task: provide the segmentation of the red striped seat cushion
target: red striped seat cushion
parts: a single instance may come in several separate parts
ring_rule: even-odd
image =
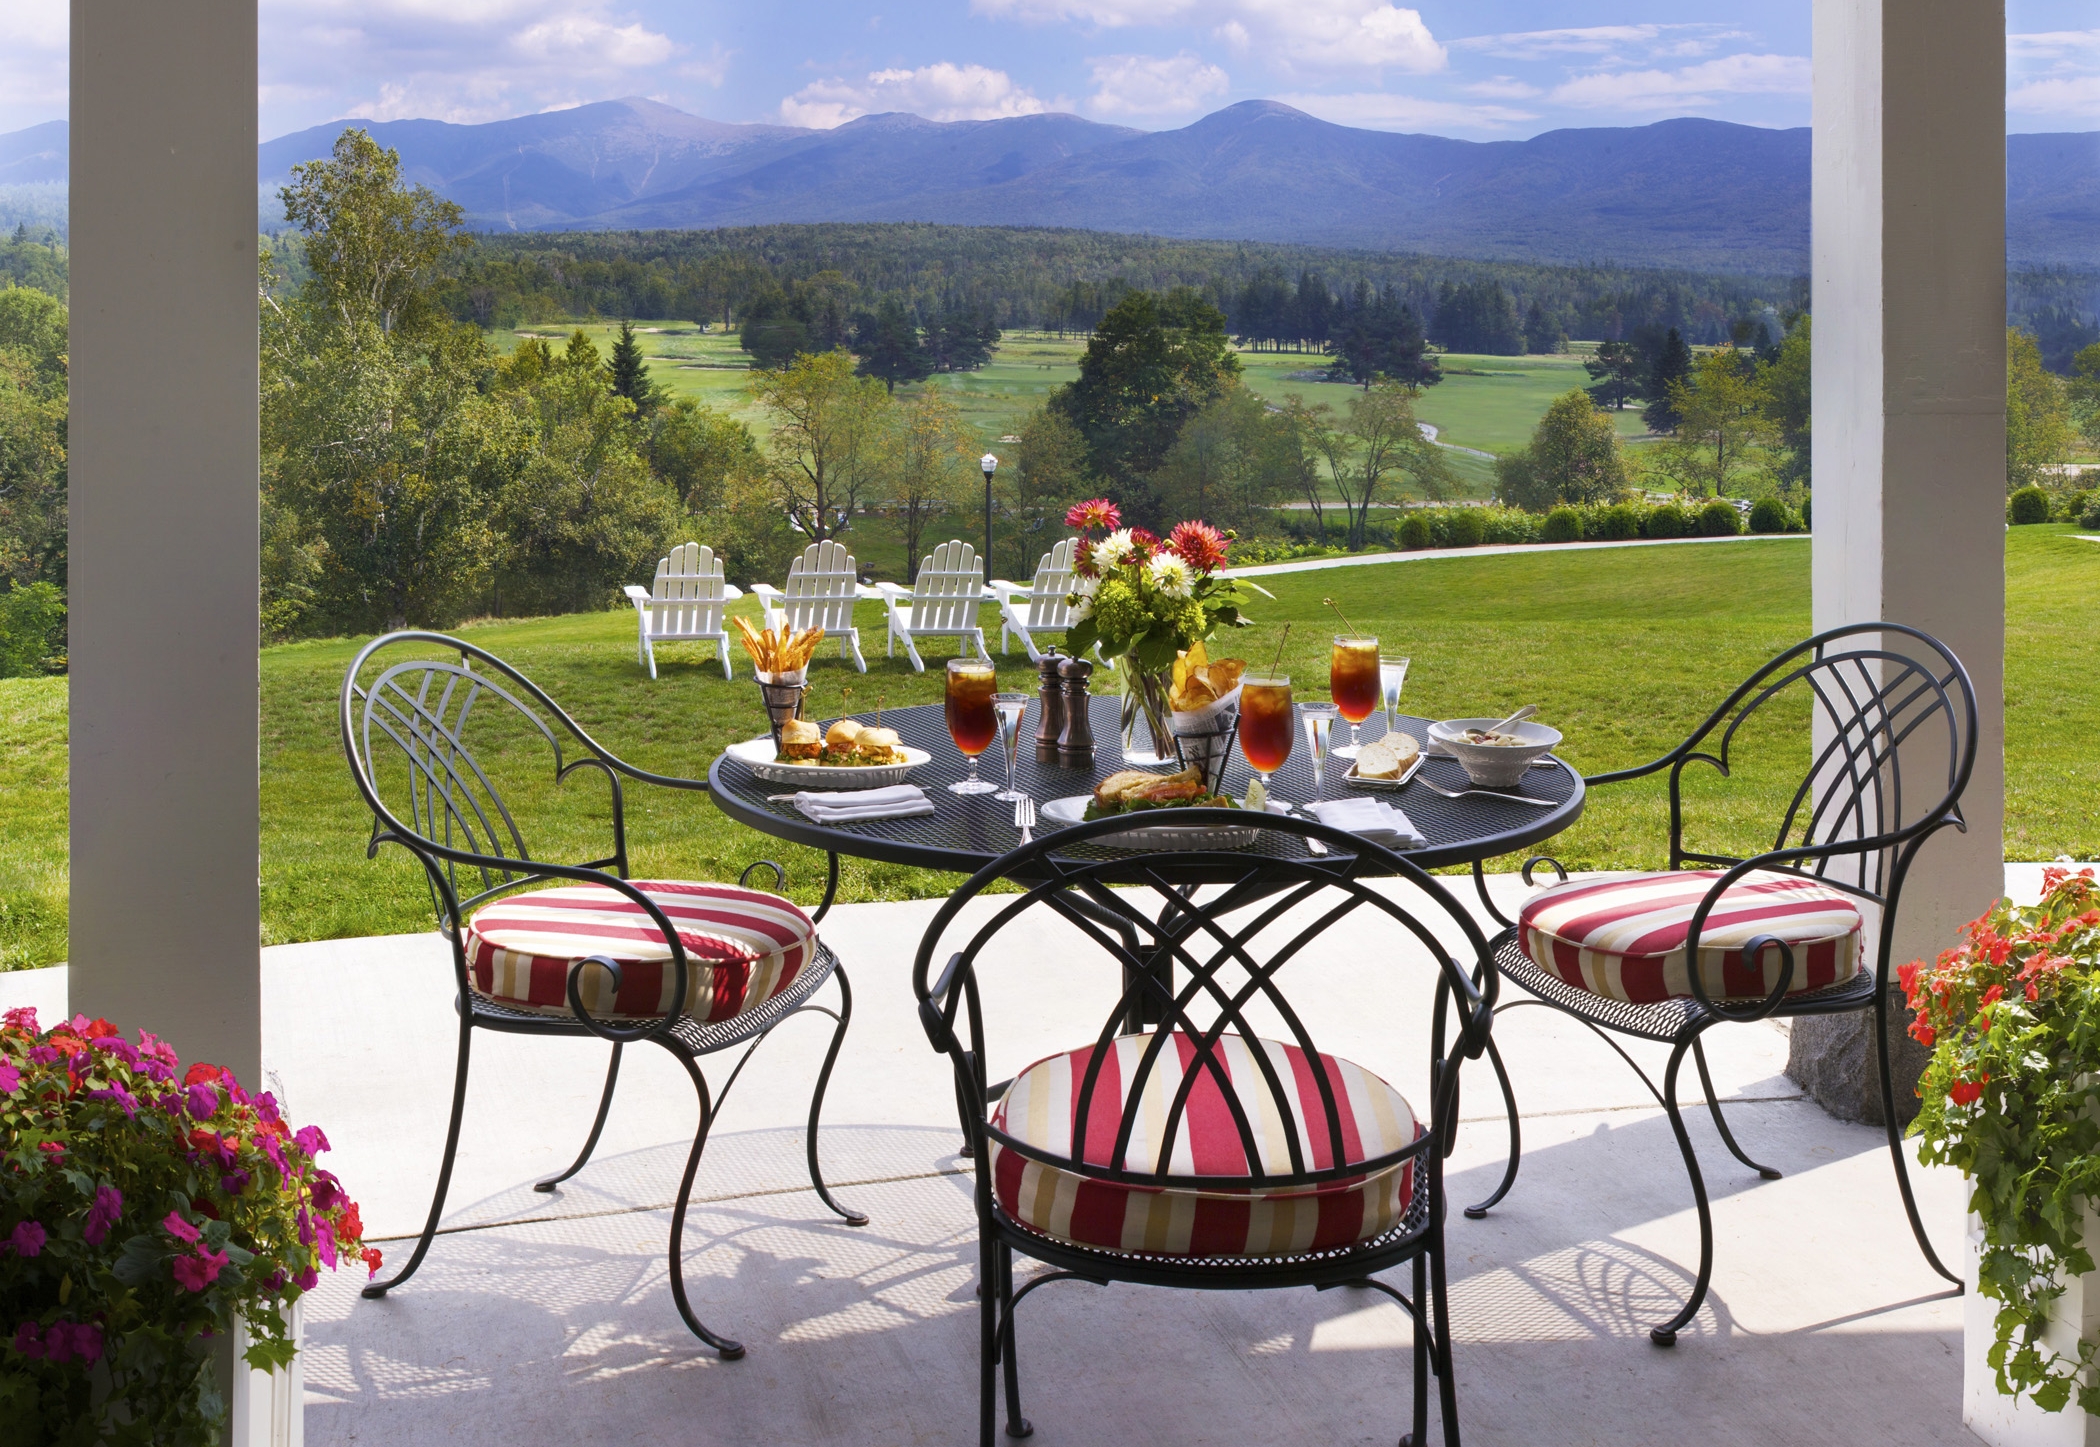
[[[1684,949],[1692,915],[1720,875],[1718,871],[1701,870],[1572,881],[1544,889],[1520,910],[1517,935],[1530,960],[1567,984],[1634,1005],[1693,996]],[[1788,995],[1817,991],[1850,978],[1862,965],[1863,919],[1854,901],[1843,892],[1793,876],[1756,871],[1733,884],[1704,921],[1699,944],[1701,978],[1710,999],[1763,999],[1777,981],[1782,956],[1767,948],[1755,962],[1745,962],[1741,947],[1757,935],[1773,935],[1791,946],[1795,964]]]
[[[573,1018],[566,991],[573,962],[601,954],[622,964],[624,981],[615,999],[609,973],[596,967],[583,972],[581,993],[586,1008],[601,1021],[659,1018],[671,1007],[675,981],[670,952],[655,921],[630,898],[605,885],[564,885],[499,899],[473,914],[463,939],[471,988],[476,994],[514,1009]],[[813,957],[816,931],[811,920],[789,900],[772,894],[726,884],[652,880],[631,882],[670,918],[686,953],[691,977],[685,1014],[701,1022],[726,1020],[761,1005],[788,987]]]
[[[1009,1217],[1052,1238],[1107,1250],[1185,1257],[1278,1256],[1339,1247],[1376,1238],[1401,1222],[1413,1193],[1412,1161],[1316,1186],[1276,1189],[1250,1185],[1244,1147],[1214,1072],[1195,1062],[1194,1042],[1177,1031],[1147,1077],[1123,1168],[1172,1174],[1189,1182],[1168,1187],[1111,1183],[1036,1161],[993,1141],[990,1152],[994,1194]],[[1417,1139],[1417,1125],[1406,1099],[1375,1074],[1336,1056],[1318,1056],[1335,1095],[1345,1158],[1333,1161],[1328,1120],[1311,1060],[1299,1047],[1263,1040],[1259,1044],[1282,1082],[1308,1171],[1377,1159]],[[1079,1093],[1094,1046],[1039,1061],[1020,1074],[994,1111],[993,1124],[1020,1142],[1071,1159]],[[1232,1035],[1219,1043],[1232,1090],[1252,1125],[1264,1171],[1290,1173],[1289,1149],[1275,1101],[1245,1040]],[[1110,1165],[1126,1095],[1151,1035],[1118,1037],[1095,1085],[1081,1160],[1090,1165]],[[1159,1135],[1184,1074],[1194,1067],[1199,1075],[1163,1163]]]

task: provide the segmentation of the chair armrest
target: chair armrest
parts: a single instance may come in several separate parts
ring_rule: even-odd
[[[1029,592],[1031,586],[1004,580],[993,580],[985,585],[987,591],[1002,601],[1016,593],[1023,594]]]
[[[736,586],[724,583],[724,599],[731,601],[741,599],[744,595],[744,590]]]
[[[769,606],[773,606],[776,600],[784,599],[785,595],[778,587],[765,583],[754,583],[749,591],[762,600]]]
[[[649,591],[637,585],[627,585],[623,590],[626,597],[639,606],[644,605],[652,601]]]

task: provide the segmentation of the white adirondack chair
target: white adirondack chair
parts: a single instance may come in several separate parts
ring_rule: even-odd
[[[785,624],[796,632],[813,627],[823,627],[827,639],[838,638],[841,659],[850,657],[860,672],[867,671],[853,617],[858,594],[857,562],[841,543],[828,539],[808,546],[792,561],[784,591],[769,584],[754,584],[752,591],[760,600],[768,630]]]
[[[671,641],[710,641],[715,643],[725,678],[733,678],[729,641],[724,622],[725,604],[741,597],[743,591],[725,582],[722,562],[710,548],[687,541],[659,562],[651,589],[629,584],[623,591],[637,609],[639,633],[638,660],[646,666],[652,679],[657,678],[654,644]]]
[[[983,565],[968,542],[953,540],[939,544],[922,562],[911,589],[890,582],[878,585],[887,607],[887,642],[890,657],[900,636],[916,671],[924,672],[926,667],[914,644],[921,637],[957,637],[960,646],[969,643],[986,662],[990,662],[982,630],[978,625],[978,607],[984,600]]]
[[[1009,634],[1018,634],[1031,661],[1038,664],[1044,655],[1032,636],[1035,631],[1067,629],[1072,621],[1068,599],[1073,583],[1076,539],[1068,538],[1057,543],[1050,552],[1043,555],[1031,583],[1026,585],[994,579],[988,586],[1000,603],[1002,655],[1008,651]]]

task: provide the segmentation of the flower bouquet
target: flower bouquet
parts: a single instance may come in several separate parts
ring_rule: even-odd
[[[270,1093],[250,1094],[229,1072],[198,1062],[183,1071],[171,1046],[142,1031],[134,1045],[106,1021],[82,1016],[40,1031],[34,1010],[17,1009],[0,1016],[0,1344],[0,1422],[37,1424],[25,1441],[58,1444],[205,1444],[220,1441],[227,1410],[211,1371],[212,1340],[243,1320],[252,1342],[244,1359],[257,1369],[282,1369],[295,1355],[283,1310],[347,1257],[378,1271],[381,1253],[365,1246],[358,1207],[314,1158],[329,1147],[319,1128],[289,1129]]]
[[[2090,1373],[2100,1344],[2083,1337],[2069,1356],[2047,1341],[2052,1312],[2069,1279],[2091,1275],[2096,1267],[2084,1232],[2090,1204],[2100,1200],[2100,888],[2089,869],[2074,875],[2057,866],[2044,871],[2044,898],[2033,908],[2000,903],[1963,928],[1964,942],[1929,967],[1921,961],[1902,966],[1898,978],[1914,1017],[1909,1033],[1933,1052],[1919,1086],[1921,1110],[1909,1129],[1922,1138],[1921,1162],[1959,1167],[1971,1184],[1970,1210],[1981,1222],[1979,1292],[2000,1304],[1987,1360],[2002,1396],[2030,1395],[2045,1411],[2060,1411],[2074,1399],[2088,1413],[2100,1412],[2100,1391]]]
[[[1178,523],[1164,540],[1142,528],[1122,528],[1119,508],[1103,498],[1075,504],[1065,521],[1080,532],[1067,645],[1075,657],[1098,645],[1104,658],[1123,661],[1126,724],[1143,723],[1139,738],[1126,736],[1126,757],[1141,743],[1149,743],[1154,759],[1172,758],[1174,750],[1168,723],[1172,665],[1182,652],[1212,637],[1220,628],[1244,626],[1242,585],[1222,573],[1229,549],[1229,536],[1201,520]],[[1270,596],[1255,584],[1244,586]]]

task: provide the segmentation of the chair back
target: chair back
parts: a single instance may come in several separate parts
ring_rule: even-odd
[[[1677,748],[1650,766],[1592,777],[1591,786],[1668,767],[1671,812],[1670,867],[1736,867],[1754,856],[1687,847],[1683,778],[1688,765],[1704,765],[1729,778],[1758,768],[1760,754],[1777,757],[1771,767],[1792,783],[1786,806],[1756,866],[1809,875],[1854,895],[1893,907],[1909,862],[1928,837],[1945,827],[1965,828],[1958,803],[1974,769],[1978,722],[1974,689],[1962,663],[1946,646],[1923,631],[1885,621],[1829,629],[1781,653],[1751,676]],[[1809,723],[1811,743],[1805,768],[1799,762],[1800,723]]]
[[[1112,818],[1057,831],[993,861],[947,899],[927,929],[915,958],[913,983],[928,1038],[952,1061],[962,1123],[982,1164],[992,1143],[1030,1160],[1093,1179],[1133,1185],[1217,1190],[1314,1186],[1426,1155],[1433,1180],[1456,1118],[1458,1063],[1484,1050],[1499,985],[1488,943],[1472,917],[1437,880],[1392,852],[1320,824],[1274,816],[1249,825],[1259,837],[1246,851],[1135,855],[1088,845],[1129,824]],[[1409,955],[1427,954],[1421,1002],[1433,1010],[1429,1107],[1420,1135],[1377,1159],[1349,1161],[1336,1100],[1345,1080],[1290,1000],[1333,991],[1332,957],[1321,937],[1353,916],[1352,953],[1398,981]],[[1076,949],[1120,964],[1127,986],[1090,1042],[1083,1069],[1074,1055],[1070,1144],[1065,1152],[1015,1138],[990,1122],[991,1074],[1028,1062],[996,1054],[986,1018],[1015,1018],[1015,1005],[1070,987],[1040,956],[1049,914],[1073,928]],[[1226,1100],[1246,1174],[1205,1172],[1192,1155],[1190,1100],[1208,1082]],[[1170,957],[1177,986],[1170,991],[1145,964]],[[978,897],[1003,879],[1022,883],[1025,893]],[[1132,1040],[1125,1025],[1134,1015],[1162,1023]],[[1326,842],[1330,854],[1311,857],[1301,841],[1306,835]],[[979,1170],[979,1204],[989,1201],[990,1171]],[[966,928],[960,916],[974,901],[976,926]]]
[[[853,628],[853,610],[858,597],[858,571],[855,557],[833,538],[810,544],[792,563],[783,591],[783,606],[789,627],[797,631],[819,626],[831,634]]]
[[[1068,628],[1071,623],[1069,599],[1072,588],[1076,539],[1066,537],[1041,558],[1028,594],[1025,620],[1030,630]]]
[[[983,566],[970,543],[960,540],[943,541],[922,562],[913,584],[910,625],[913,632],[952,631],[977,627],[983,588]]]
[[[690,541],[675,548],[658,565],[651,589],[650,618],[652,638],[708,636],[722,632],[726,596],[723,563],[710,548]]]

